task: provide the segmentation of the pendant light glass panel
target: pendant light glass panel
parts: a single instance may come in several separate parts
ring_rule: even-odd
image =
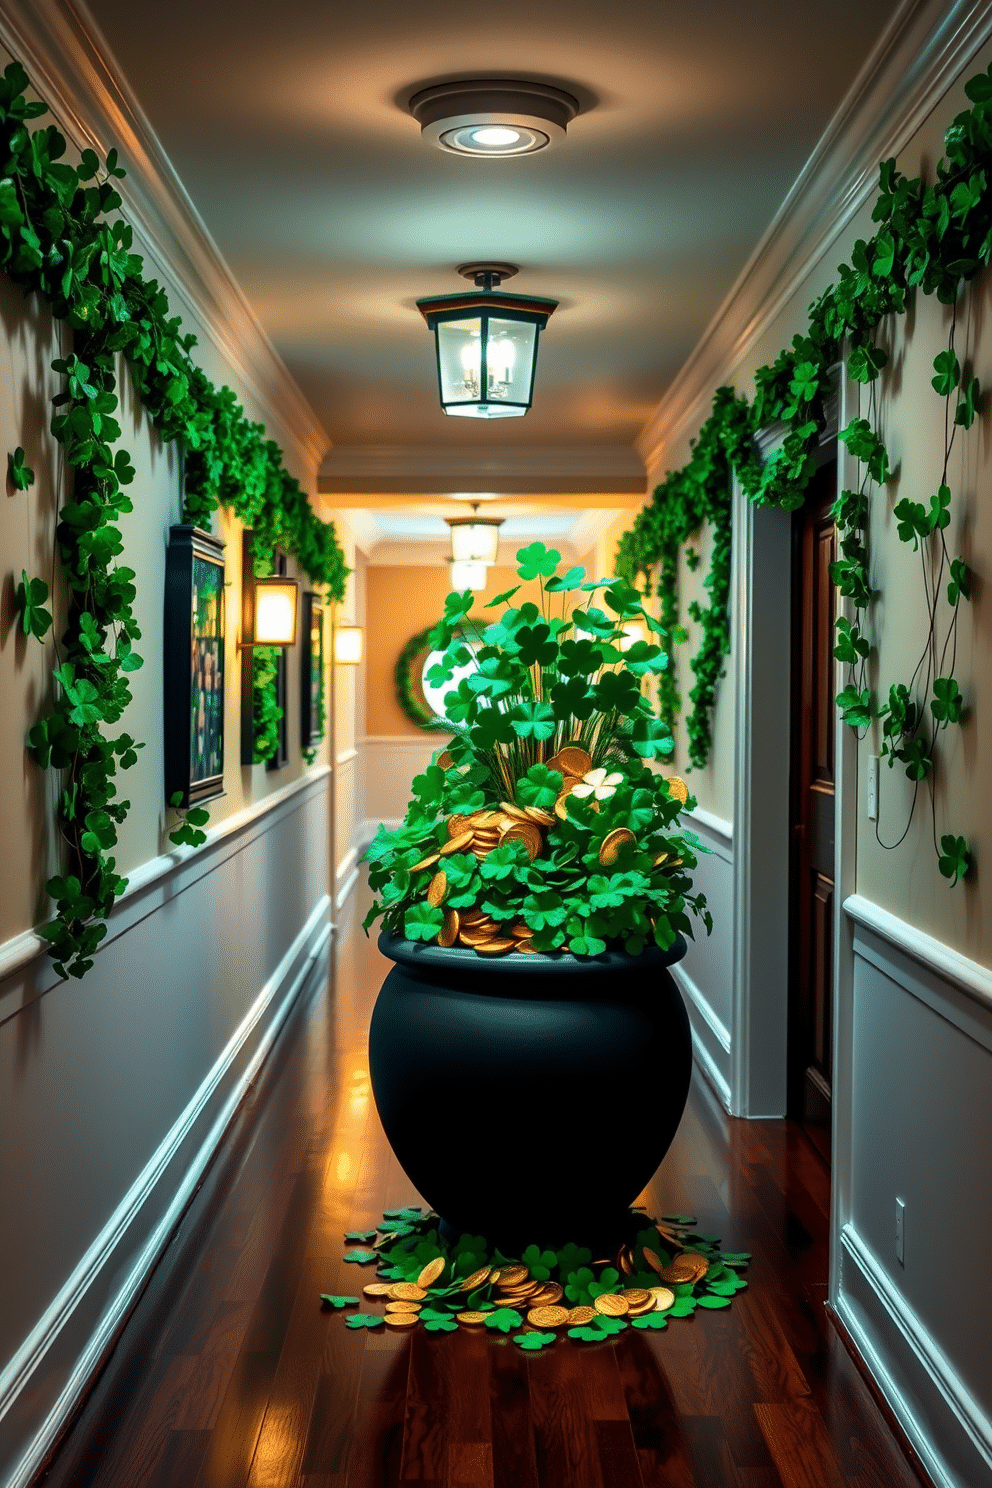
[[[461,519],[447,519],[451,530],[451,557],[454,562],[464,563],[493,564],[497,561],[499,532],[502,519],[474,522]]]
[[[466,590],[481,591],[485,589],[487,581],[487,566],[483,561],[465,560],[455,560],[450,565],[450,581],[452,590],[462,593]]]
[[[447,414],[457,416],[491,419],[524,416],[531,403],[539,326],[530,322],[481,313],[456,319],[438,320],[435,327],[441,402]]]

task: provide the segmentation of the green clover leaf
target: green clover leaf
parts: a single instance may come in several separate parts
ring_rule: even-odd
[[[556,1340],[556,1334],[552,1332],[531,1332],[514,1335],[513,1341],[519,1345],[522,1349],[530,1351],[539,1351],[553,1344]]]
[[[551,1272],[557,1265],[557,1256],[555,1252],[550,1250],[541,1251],[537,1244],[532,1244],[522,1253],[521,1262],[526,1265],[534,1279],[546,1281],[550,1278]]]
[[[406,911],[404,917],[404,934],[408,940],[429,942],[436,939],[444,920],[443,911],[425,902],[411,905]]]
[[[378,1260],[378,1255],[375,1250],[364,1248],[360,1248],[345,1254],[343,1258],[345,1262],[366,1265]]]
[[[541,577],[550,577],[554,575],[561,558],[561,553],[553,549],[547,549],[541,542],[535,542],[517,551],[518,574],[523,580],[528,581]]]
[[[457,1331],[459,1326],[454,1317],[440,1316],[425,1320],[423,1311],[420,1316],[426,1331],[432,1333],[444,1332],[449,1333]]]
[[[541,700],[533,699],[518,703],[511,711],[509,715],[513,730],[519,738],[548,739],[555,733],[555,714],[550,704]]]
[[[320,1299],[323,1305],[339,1310],[347,1306],[357,1305],[359,1300],[356,1296],[341,1296],[329,1294],[321,1294]]]
[[[696,1299],[697,1306],[710,1310],[716,1310],[728,1307],[730,1304],[730,1297],[721,1295],[703,1295]],[[674,1308],[670,1310],[674,1312]]]
[[[667,1326],[667,1315],[656,1312],[650,1312],[631,1319],[630,1323],[633,1328],[641,1330],[664,1330]]]
[[[553,806],[562,788],[563,778],[560,772],[549,768],[546,764],[536,763],[529,768],[525,776],[518,779],[516,786],[516,801],[525,806],[533,806],[546,810]]]
[[[487,882],[504,880],[509,878],[530,861],[524,842],[512,841],[492,850],[480,863],[480,871],[482,879]]]
[[[513,1329],[521,1327],[523,1320],[521,1314],[512,1308],[504,1307],[498,1307],[486,1317],[485,1326],[499,1331],[508,1335]]]
[[[345,1242],[368,1244],[372,1242],[377,1236],[377,1228],[366,1230],[356,1230],[345,1232],[344,1236]]]
[[[940,840],[941,853],[938,863],[939,872],[946,878],[950,879],[952,888],[961,879],[966,877],[971,867],[972,860],[964,837],[946,833]]]
[[[9,458],[9,479],[11,484],[16,490],[27,491],[34,482],[36,473],[25,465],[25,453],[23,447],[17,447]]]
[[[531,627],[520,627],[514,638],[518,651],[518,658],[524,666],[551,666],[556,660],[558,653],[558,646],[551,636],[550,628],[547,624],[541,623]]]
[[[568,1278],[564,1288],[565,1295],[574,1305],[591,1305],[592,1298],[589,1290],[591,1285],[595,1284],[595,1276],[592,1270],[586,1265],[581,1265],[576,1271],[569,1273],[565,1272],[560,1260],[561,1271]]]
[[[344,1319],[347,1327],[355,1330],[363,1328],[374,1329],[384,1325],[384,1317],[378,1314],[360,1313],[352,1313]]]

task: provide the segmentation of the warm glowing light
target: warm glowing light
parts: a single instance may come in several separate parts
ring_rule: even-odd
[[[296,640],[298,585],[296,581],[282,578],[264,578],[255,580],[254,645],[285,646],[294,644]]]
[[[492,341],[487,348],[487,362],[490,387],[495,383],[510,383],[516,359],[516,349],[510,338],[502,337]]]
[[[337,1181],[341,1184],[345,1184],[351,1176],[352,1170],[352,1159],[349,1153],[344,1152],[339,1154],[335,1169]]]
[[[647,640],[647,631],[643,623],[639,621],[624,622],[622,627],[624,635],[618,646],[621,652],[625,652],[637,643]]]
[[[487,126],[472,131],[471,136],[472,141],[482,146],[491,147],[510,146],[518,143],[522,139],[519,131],[503,126]]]
[[[334,628],[334,659],[337,664],[359,665],[363,659],[363,630],[361,626],[345,625]]]
[[[495,563],[497,558],[500,519],[469,521],[462,519],[447,519],[451,529],[451,559],[457,563],[462,562],[488,564]]]
[[[487,581],[487,566],[485,562],[468,560],[452,562],[450,568],[450,581],[452,590],[459,592],[467,590],[480,591],[485,589]]]

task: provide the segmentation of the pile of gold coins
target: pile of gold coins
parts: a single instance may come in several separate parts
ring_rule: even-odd
[[[460,1326],[467,1328],[482,1327],[497,1307],[516,1309],[530,1326],[544,1330],[588,1326],[598,1314],[614,1318],[638,1317],[650,1312],[668,1312],[676,1300],[670,1285],[701,1281],[711,1264],[704,1256],[686,1250],[666,1266],[655,1252],[644,1246],[643,1256],[662,1283],[648,1288],[637,1287],[596,1295],[592,1305],[569,1306],[564,1300],[564,1289],[559,1283],[532,1278],[526,1264],[516,1262],[498,1267],[482,1267],[459,1282],[439,1285],[446,1267],[445,1258],[437,1257],[423,1268],[415,1281],[371,1282],[363,1288],[365,1298],[385,1304],[384,1323],[397,1331],[416,1326],[425,1303],[442,1300],[449,1306],[458,1293],[467,1296],[488,1285],[493,1308],[488,1311],[466,1310],[452,1314]],[[634,1274],[633,1249],[624,1246],[616,1260],[624,1274]]]

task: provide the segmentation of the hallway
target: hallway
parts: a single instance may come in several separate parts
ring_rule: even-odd
[[[348,899],[330,954],[319,962],[219,1155],[128,1323],[119,1346],[43,1483],[54,1488],[384,1488],[417,1483],[477,1488],[912,1488],[916,1481],[826,1313],[829,1180],[825,1169],[802,1135],[787,1122],[736,1122],[723,1114],[697,1071],[685,1119],[672,1150],[644,1198],[652,1212],[687,1211],[731,1248],[753,1251],[746,1291],[725,1311],[676,1321],[662,1334],[633,1333],[590,1349],[561,1339],[547,1355],[526,1356],[506,1338],[348,1331],[341,1315],[320,1310],[319,1292],[356,1293],[371,1273],[342,1262],[342,1231],[375,1225],[384,1210],[416,1198],[385,1142],[369,1092],[365,1046],[373,996],[388,966],[359,928],[369,898],[363,884]]]

